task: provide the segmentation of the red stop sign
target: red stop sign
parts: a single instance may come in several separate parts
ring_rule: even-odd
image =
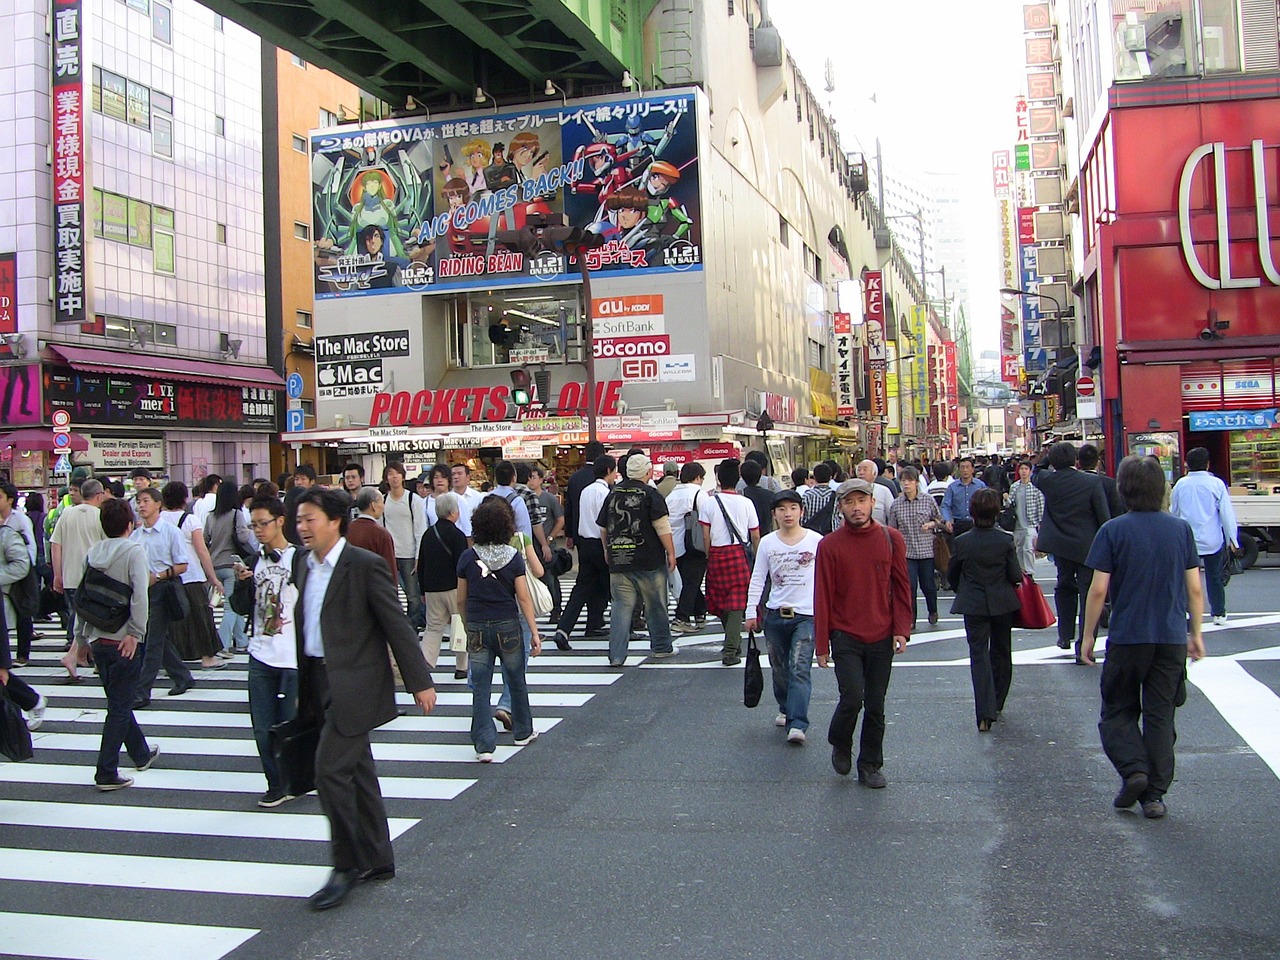
[[[1082,397],[1090,397],[1094,395],[1096,390],[1096,385],[1093,378],[1086,376],[1082,376],[1077,380],[1076,387],[1077,396]]]

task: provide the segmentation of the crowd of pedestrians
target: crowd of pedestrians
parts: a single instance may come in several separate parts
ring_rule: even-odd
[[[522,747],[537,739],[526,679],[528,661],[542,652],[541,618],[561,651],[578,635],[608,639],[609,666],[623,669],[635,632],[643,627],[654,659],[679,655],[675,639],[699,633],[714,616],[724,628],[719,658],[726,668],[741,664],[744,631],[764,635],[779,726],[793,746],[809,740],[813,662],[834,670],[840,697],[826,732],[834,770],[876,790],[885,787],[885,704],[894,662],[917,627],[918,594],[930,627],[939,623],[939,574],[968,638],[976,725],[985,734],[1000,720],[1013,684],[1012,637],[1021,586],[1040,553],[1057,565],[1058,642],[1081,665],[1093,665],[1099,625],[1110,617],[1099,729],[1103,744],[1123,783],[1114,803],[1159,818],[1173,775],[1174,709],[1184,695],[1186,659],[1201,657],[1202,567],[1214,622],[1226,620],[1221,568],[1238,543],[1229,498],[1201,449],[1193,450],[1168,503],[1164,475],[1153,459],[1125,458],[1114,482],[1096,472],[1096,451],[1059,442],[1039,461],[857,462],[850,477],[832,460],[795,470],[784,487],[762,454],[719,462],[710,478],[702,464],[665,465],[657,482],[649,455],[636,447],[617,459],[595,443],[558,498],[540,466],[498,462],[488,491],[476,490],[467,465],[438,465],[414,481],[399,462],[386,465],[381,488],[366,484],[362,467],[348,464],[339,490],[324,488],[304,464],[278,485],[262,480],[241,488],[209,476],[192,492],[176,480],[156,488],[148,471],[134,471],[132,496],[108,479],[76,476],[54,510],[0,481],[0,682],[36,730],[47,700],[16,673],[30,658],[33,619],[10,602],[11,586],[35,570],[65,599],[65,683],[83,683],[91,666],[108,694],[94,784],[105,792],[133,783],[118,767],[121,748],[138,771],[158,761],[135,713],[148,708],[161,669],[169,676],[168,696],[181,696],[199,682],[188,663],[209,671],[247,654],[250,720],[267,787],[257,805],[273,809],[293,799],[270,733],[280,723],[306,721],[317,729],[316,786],[333,831],[333,875],[310,903],[316,910],[337,906],[357,883],[394,876],[393,859],[369,744],[369,731],[395,716],[396,676],[428,713],[436,703],[432,681],[447,635],[455,674],[472,692],[471,737],[478,761],[492,761],[501,726]],[[577,576],[566,598],[558,579],[574,561],[567,549],[576,549]],[[489,701],[495,671],[504,688],[496,708]],[[225,595],[221,625],[215,629],[210,606]]]

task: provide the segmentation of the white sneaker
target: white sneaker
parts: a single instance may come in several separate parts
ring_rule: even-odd
[[[47,705],[47,698],[42,694],[38,694],[38,699],[37,703],[29,712],[26,720],[26,724],[29,731],[34,731],[38,729],[42,726]]]
[[[514,740],[515,745],[520,746],[524,746],[529,744],[537,739],[539,735],[537,730],[535,728],[526,738],[518,738]]]
[[[476,757],[479,763],[492,763],[495,755],[491,752],[486,752],[484,753],[477,753]]]
[[[787,742],[795,744],[802,744],[806,742],[806,736],[805,732],[797,728],[792,728],[787,735]]]
[[[1220,616],[1213,616],[1212,620],[1213,624],[1218,625],[1225,625],[1227,622],[1227,617],[1224,615]]]
[[[779,712],[774,719],[774,725],[781,728],[785,726],[787,721],[786,714]]]

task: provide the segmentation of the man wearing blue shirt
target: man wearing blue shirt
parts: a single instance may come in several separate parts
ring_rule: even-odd
[[[973,493],[988,486],[981,480],[975,477],[974,460],[970,457],[964,457],[959,462],[957,479],[945,489],[940,509],[948,530],[956,537],[964,533],[973,527],[969,506]]]
[[[495,486],[488,495],[500,497],[508,503],[514,513],[516,530],[533,540],[532,524],[527,506],[521,494],[514,486],[516,474],[514,465],[506,461],[499,461],[494,468],[494,476]]]
[[[161,502],[159,491],[153,488],[138,491],[135,503],[141,522],[131,535],[133,541],[141,544],[146,552],[150,577],[148,596],[149,612],[143,663],[133,709],[143,709],[149,706],[152,685],[162,665],[174,683],[168,695],[182,695],[196,683],[192,674],[168,640],[169,618],[165,591],[182,590],[181,575],[187,570],[188,558],[184,538],[176,526],[160,522]]]
[[[1224,624],[1226,620],[1226,597],[1222,574],[1229,544],[1233,552],[1239,552],[1237,523],[1230,497],[1223,481],[1208,471],[1209,455],[1207,448],[1197,447],[1189,451],[1186,458],[1187,474],[1174,486],[1170,503],[1170,512],[1191,525],[1200,559],[1203,564],[1211,613],[1215,624]]]

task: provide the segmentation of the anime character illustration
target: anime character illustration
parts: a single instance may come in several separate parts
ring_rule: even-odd
[[[493,193],[506,188],[517,181],[517,170],[514,164],[505,158],[505,144],[501,141],[497,141],[492,146],[492,163],[484,169],[484,178],[488,189]]]
[[[378,287],[420,286],[425,281],[418,269],[431,254],[417,242],[418,226],[431,216],[431,185],[426,175],[431,168],[431,151],[424,139],[372,147],[358,138],[319,137],[314,145],[312,165],[316,240],[314,246],[317,269],[317,296],[370,288],[370,247],[376,243],[380,262],[394,267],[395,279],[380,280]],[[367,228],[374,228],[379,236],[375,242]]]
[[[440,165],[440,172],[465,179],[473,199],[477,199],[490,190],[486,177],[486,168],[490,166],[492,152],[488,143],[479,139],[473,139],[464,144],[460,150],[465,164],[460,166],[453,163],[450,149],[446,143],[443,148],[444,158]]]
[[[598,143],[609,143],[619,156],[624,156],[629,181],[635,179],[646,165],[660,158],[675,136],[680,118],[680,113],[673,117],[665,127],[657,130],[645,130],[640,116],[634,113],[627,116],[622,134],[607,135],[599,131],[589,117],[584,121],[592,133],[594,141]]]

